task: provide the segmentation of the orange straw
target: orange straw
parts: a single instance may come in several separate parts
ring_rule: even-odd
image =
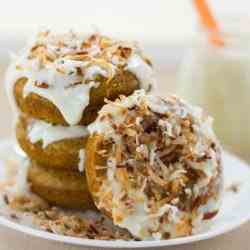
[[[212,44],[217,47],[221,47],[224,46],[224,42],[222,37],[217,23],[207,3],[206,4],[206,0],[194,0],[194,3],[200,17],[202,24],[209,32],[209,39],[211,43]]]

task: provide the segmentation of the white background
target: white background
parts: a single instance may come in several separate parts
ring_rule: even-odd
[[[0,39],[5,39],[10,37],[19,38],[26,36],[40,26],[47,26],[60,29],[71,28],[84,31],[89,31],[92,25],[98,26],[101,31],[105,33],[111,33],[116,36],[131,38],[138,40],[146,40],[150,42],[175,43],[186,41],[190,39],[194,33],[196,20],[196,14],[192,4],[192,0],[92,0],[35,0],[31,1],[27,0],[0,0]],[[233,13],[239,15],[245,15],[250,14],[250,0],[207,0],[218,16]]]

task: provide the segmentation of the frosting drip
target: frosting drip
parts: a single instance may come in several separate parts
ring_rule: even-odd
[[[32,120],[28,127],[28,137],[32,144],[42,140],[43,145],[43,148],[45,148],[50,144],[54,142],[66,139],[78,138],[87,136],[88,134],[86,127],[82,126],[71,126],[67,127],[58,125],[57,126],[53,126],[53,125],[42,121],[36,120]]]

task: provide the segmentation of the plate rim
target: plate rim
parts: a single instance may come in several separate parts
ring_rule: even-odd
[[[231,223],[225,226],[221,226],[216,229],[212,231],[204,232],[194,235],[172,239],[167,240],[147,241],[134,241],[112,240],[96,240],[79,238],[70,236],[66,236],[52,233],[33,228],[26,225],[22,225],[16,222],[12,221],[1,215],[0,216],[0,225],[25,234],[33,237],[50,240],[51,241],[60,242],[68,244],[88,247],[117,248],[143,248],[156,247],[171,246],[191,243],[209,239],[222,235],[234,230],[244,224],[250,221],[250,210],[249,213],[243,217],[239,218],[233,223]],[[248,164],[242,160],[228,152],[223,151],[223,155],[227,156],[234,160],[238,161],[241,165],[243,167],[250,173],[250,169]],[[0,139],[0,150],[5,147],[10,146],[14,141],[10,139]]]
[[[190,236],[167,240],[151,241],[133,241],[113,240],[115,241],[107,240],[98,240],[86,239],[74,237],[55,234],[33,228],[13,222],[7,219],[0,215],[0,225],[25,234],[34,237],[42,239],[74,245],[89,247],[108,248],[142,248],[174,246],[179,245],[185,244],[189,244],[217,237],[232,231],[244,224],[250,220],[250,213],[248,218],[243,218],[235,223],[223,229],[220,228],[216,230],[210,232],[197,234]]]

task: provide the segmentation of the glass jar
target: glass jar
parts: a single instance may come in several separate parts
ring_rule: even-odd
[[[243,20],[233,20],[223,19],[221,23],[222,35],[225,45],[222,47],[215,47],[209,43],[207,38],[208,34],[200,30],[198,33],[197,39],[186,55],[181,66],[177,87],[177,94],[187,100],[204,108],[214,119],[214,129],[219,138],[224,145],[250,162],[250,42],[249,21]]]

